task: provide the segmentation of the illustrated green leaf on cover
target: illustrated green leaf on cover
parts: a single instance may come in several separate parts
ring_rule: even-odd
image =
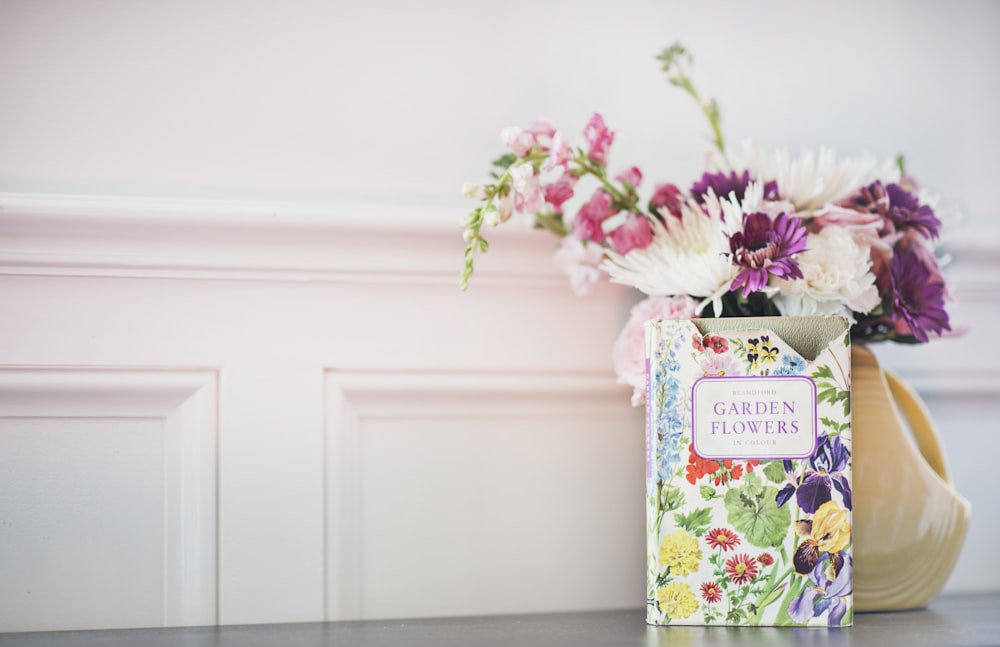
[[[781,546],[785,538],[792,519],[788,507],[779,508],[775,502],[778,489],[769,485],[761,486],[752,482],[737,488],[730,489],[726,494],[724,500],[728,515],[728,522],[736,530],[742,533],[748,542],[761,548]]]

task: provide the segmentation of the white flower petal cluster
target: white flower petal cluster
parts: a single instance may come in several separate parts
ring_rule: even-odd
[[[786,149],[768,151],[745,141],[743,148],[743,162],[735,167],[748,169],[751,176],[763,182],[776,181],[781,198],[792,203],[799,215],[805,215],[828,204],[844,200],[861,188],[877,179],[885,183],[897,182],[900,177],[899,169],[891,160],[881,162],[868,153],[856,158],[838,158],[834,150],[823,147],[817,152],[805,150],[796,158]]]
[[[782,315],[843,315],[853,321],[852,312],[867,313],[879,304],[880,299],[872,270],[870,247],[843,227],[828,227],[808,236],[807,250],[798,255],[798,261],[804,277],[798,280],[776,280],[775,284],[780,291],[772,298]]]
[[[710,194],[707,198],[709,207],[706,211],[693,202],[682,205],[680,218],[664,212],[662,221],[652,221],[653,242],[645,249],[635,249],[624,255],[608,250],[599,268],[608,274],[612,282],[632,286],[649,295],[677,296],[686,294],[703,300],[699,307],[699,311],[711,301],[715,306],[715,312],[721,312],[721,298],[729,288],[738,270],[728,258],[728,235],[742,226],[735,218],[742,212],[739,206]]]

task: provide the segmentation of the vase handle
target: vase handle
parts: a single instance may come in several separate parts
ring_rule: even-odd
[[[925,404],[916,392],[903,380],[890,371],[883,369],[887,381],[897,406],[905,419],[916,442],[919,450],[931,468],[947,483],[951,482],[939,435],[936,430],[929,412]]]

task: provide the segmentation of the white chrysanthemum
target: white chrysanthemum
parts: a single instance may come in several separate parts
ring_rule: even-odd
[[[721,297],[729,288],[739,268],[734,267],[727,256],[729,251],[727,235],[740,227],[734,220],[742,215],[740,207],[711,195],[707,197],[709,216],[698,205],[691,203],[682,205],[680,218],[664,213],[664,222],[652,222],[653,240],[645,249],[635,249],[624,255],[606,249],[606,259],[599,267],[609,274],[611,282],[633,286],[646,294],[671,296],[686,295],[703,299],[699,311],[710,301],[715,305],[715,312],[721,312]]]
[[[826,315],[841,314],[853,320],[852,312],[867,313],[879,304],[880,299],[871,268],[870,248],[853,237],[847,229],[830,225],[818,233],[809,235],[806,250],[798,255],[798,263],[804,277],[796,280],[776,280],[775,285],[780,289],[773,299],[775,304],[783,315]]]
[[[862,187],[878,179],[884,183],[897,182],[900,176],[899,169],[892,161],[880,162],[868,153],[856,158],[838,158],[834,151],[825,147],[816,152],[805,150],[796,158],[786,149],[767,151],[746,141],[743,146],[743,168],[747,169],[752,177],[764,182],[776,181],[781,198],[790,201],[798,212],[808,212],[845,199]]]

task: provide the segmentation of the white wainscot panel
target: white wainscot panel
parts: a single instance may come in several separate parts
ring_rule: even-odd
[[[345,374],[327,372],[328,426],[328,539],[327,614],[329,618],[378,618],[484,614],[635,607],[643,605],[644,542],[643,476],[643,412],[628,405],[628,394],[606,376],[538,375]]]
[[[215,493],[216,413],[216,375],[214,371],[158,370],[108,370],[53,368],[0,368],[0,611],[0,632],[42,630],[209,624],[216,623]]]

